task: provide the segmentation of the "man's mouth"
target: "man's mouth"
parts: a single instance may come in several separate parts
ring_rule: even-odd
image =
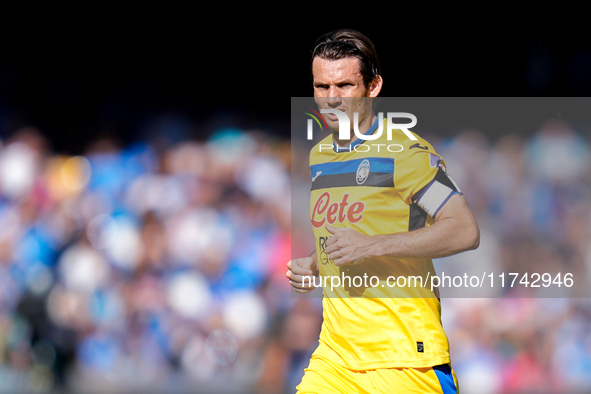
[[[335,114],[331,113],[324,113],[323,116],[325,116],[328,120],[333,121],[337,121],[338,119],[338,118]],[[330,110],[338,111],[345,112],[344,110],[340,109],[332,109]]]

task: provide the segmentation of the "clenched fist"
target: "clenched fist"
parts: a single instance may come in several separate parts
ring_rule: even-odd
[[[314,290],[313,281],[313,276],[318,276],[318,270],[316,262],[312,257],[307,257],[288,261],[287,265],[288,271],[286,272],[286,276],[290,281],[292,288],[297,292],[303,294]],[[307,278],[304,284],[304,277]]]

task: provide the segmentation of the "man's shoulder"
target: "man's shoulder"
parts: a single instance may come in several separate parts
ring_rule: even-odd
[[[383,143],[386,142],[390,144],[398,144],[404,147],[404,149],[410,149],[415,148],[417,144],[423,147],[427,146],[433,151],[433,147],[428,142],[428,141],[410,129],[398,128],[400,129],[395,128],[397,124],[394,124],[392,130],[388,131],[388,126],[386,121],[384,121],[382,132],[378,140]]]

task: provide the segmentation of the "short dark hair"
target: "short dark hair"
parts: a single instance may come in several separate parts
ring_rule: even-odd
[[[359,59],[360,63],[360,70],[365,86],[369,86],[376,76],[380,75],[380,66],[374,45],[364,34],[352,29],[339,29],[327,33],[318,38],[315,43],[311,58],[311,65],[316,57],[328,60],[337,60],[349,57],[354,57]]]

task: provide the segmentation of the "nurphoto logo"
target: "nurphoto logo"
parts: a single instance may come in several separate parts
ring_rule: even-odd
[[[337,117],[339,125],[339,140],[351,140],[351,122],[347,114],[339,110],[325,109],[321,109],[320,113],[310,108],[305,108],[314,113],[304,112],[313,119],[308,119],[307,126],[307,140],[313,140],[313,121],[314,119],[322,131],[324,131],[323,124],[328,131],[328,125],[321,114],[333,114]],[[398,112],[388,112],[386,115],[387,124],[386,131],[388,140],[392,140],[392,130],[402,130],[408,138],[412,140],[418,140],[408,129],[414,127],[417,122],[417,118],[412,113]],[[353,131],[358,138],[364,140],[376,140],[381,136],[384,130],[384,116],[382,112],[378,113],[378,128],[376,132],[372,134],[366,135],[359,131],[358,113],[354,112]],[[395,124],[392,120],[396,118],[403,118],[410,119],[410,123],[402,124]]]

